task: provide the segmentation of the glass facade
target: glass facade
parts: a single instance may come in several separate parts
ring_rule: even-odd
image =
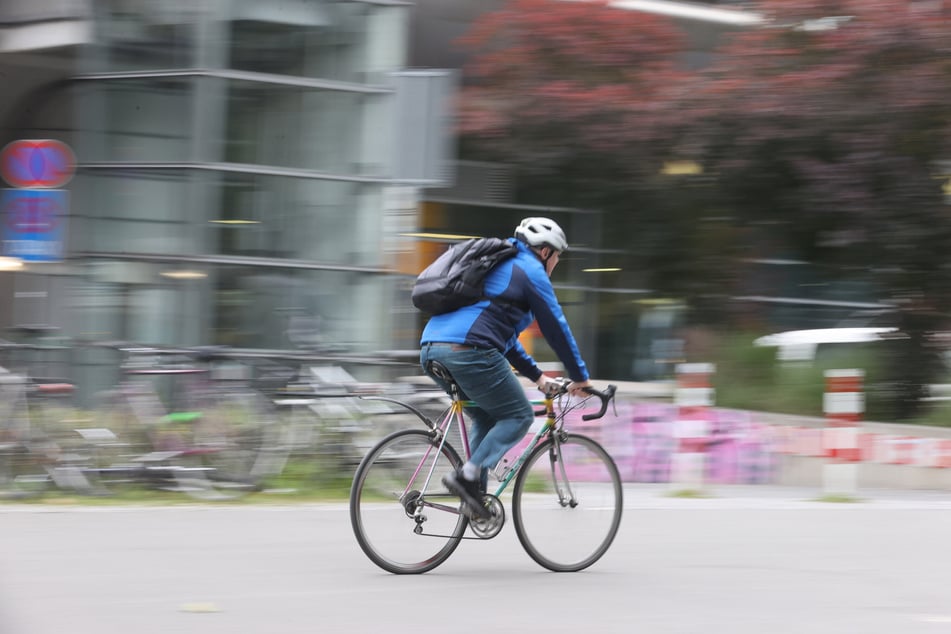
[[[199,79],[191,77],[170,77],[160,79],[114,79],[82,85],[78,91],[81,128],[83,132],[82,144],[79,148],[83,162],[183,162],[192,159],[193,101]]]
[[[406,310],[391,314],[406,283],[388,267],[384,233],[387,190],[395,185],[391,170],[395,131],[392,74],[404,68],[409,5],[373,1],[201,0],[170,2],[111,0],[96,3],[96,42],[82,50],[81,74],[72,91],[78,130],[75,146],[81,170],[73,185],[75,225],[70,248],[85,263],[72,335],[182,345],[216,343],[255,348],[313,347],[364,351],[415,345],[415,315]]]
[[[55,77],[33,68],[14,77],[15,108],[0,106],[0,119],[21,138],[55,138],[74,148],[81,168],[69,186],[67,264],[34,266],[0,281],[0,291],[17,300],[0,307],[0,322],[58,324],[63,335],[174,344],[221,344],[268,348],[304,346],[363,351],[415,348],[421,319],[407,298],[413,275],[449,241],[417,234],[507,235],[524,215],[551,215],[566,227],[573,248],[556,271],[554,283],[587,359],[601,374],[651,378],[626,361],[646,345],[637,334],[643,318],[665,324],[673,310],[648,304],[635,273],[613,269],[614,254],[599,248],[602,229],[598,213],[536,206],[532,196],[517,196],[512,183],[489,170],[473,184],[461,166],[432,176],[456,150],[451,147],[451,107],[432,108],[453,98],[455,82],[433,80],[441,71],[406,67],[411,4],[397,0],[97,0],[93,2],[22,2],[39,21],[75,5],[79,17],[91,10],[95,32],[83,43],[37,49],[35,57],[61,69]],[[436,3],[415,3],[417,15],[441,16],[447,9]],[[417,31],[415,39],[449,35],[443,25]],[[451,178],[456,181],[452,192],[418,191]],[[444,45],[430,62],[443,66],[451,56]],[[554,361],[540,342],[538,359]]]
[[[92,46],[98,58],[101,70],[128,71],[192,67],[197,60],[195,28],[202,18],[199,8],[203,3],[167,2],[146,2],[142,0],[106,0],[93,3],[96,26],[95,42]]]
[[[384,110],[389,93],[350,92],[334,89],[281,85],[251,81],[228,81],[224,87],[227,107],[224,117],[227,127],[220,130],[221,138],[210,140],[214,144],[222,144],[224,161],[314,170],[333,175],[365,176],[378,177],[385,175],[379,162],[381,155],[367,156],[363,141],[382,125],[377,113]]]
[[[345,82],[372,84],[385,84],[395,61],[403,59],[406,47],[405,34],[408,8],[397,3],[392,4],[364,2],[315,2],[305,3],[240,1],[236,3],[229,23],[227,52],[231,67],[238,70],[315,78]]]

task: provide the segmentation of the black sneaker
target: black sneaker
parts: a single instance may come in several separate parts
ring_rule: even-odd
[[[483,495],[481,491],[480,482],[468,480],[456,471],[452,471],[443,476],[442,483],[454,494],[460,497],[464,504],[464,510],[468,509],[470,518],[483,519],[487,519],[491,517],[491,512],[482,502]]]

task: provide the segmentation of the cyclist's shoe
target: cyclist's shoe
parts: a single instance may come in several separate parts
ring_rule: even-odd
[[[491,517],[491,512],[482,502],[483,497],[480,482],[468,480],[456,471],[452,471],[443,476],[442,481],[449,491],[460,497],[463,502],[463,511],[472,519],[487,519]]]

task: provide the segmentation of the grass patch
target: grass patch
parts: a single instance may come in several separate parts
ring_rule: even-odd
[[[204,502],[181,492],[165,491],[147,488],[129,487],[104,495],[82,495],[66,491],[51,490],[31,497],[9,500],[0,500],[0,504],[21,504],[41,506],[152,506],[185,505],[200,503]],[[240,498],[231,502],[240,502]]]
[[[939,427],[951,427],[951,400],[944,402],[939,402],[932,407],[927,413],[914,422],[917,424]]]
[[[530,493],[544,493],[553,491],[550,477],[533,473],[529,473],[526,477],[525,483],[523,485],[523,491]]]
[[[837,369],[859,369],[863,371],[864,420],[945,427],[951,427],[951,401],[928,404],[920,416],[898,421],[897,385],[894,368],[901,358],[896,347],[900,342],[879,342],[863,344],[823,344],[811,361],[781,361],[776,358],[776,348],[753,346],[758,334],[748,333],[717,335],[715,344],[707,352],[707,358],[693,360],[715,363],[716,369],[712,379],[715,390],[715,403],[719,407],[816,417],[823,417],[823,401],[826,388],[825,371]],[[942,376],[935,379],[936,383],[951,383],[951,376]]]
[[[85,495],[52,487],[42,491],[33,491],[21,497],[0,498],[0,504],[19,504],[47,506],[154,506],[208,504],[262,504],[312,502],[335,502],[348,500],[354,470],[335,461],[319,460],[309,456],[290,460],[281,474],[262,483],[258,490],[244,493],[233,498],[220,500],[204,499],[181,491],[166,491],[157,486],[129,483],[113,487],[102,495]]]
[[[826,387],[825,370],[856,368],[865,372],[867,414],[872,417],[884,407],[874,388],[881,380],[880,361],[869,347],[857,345],[846,347],[824,349],[814,361],[783,362],[776,359],[776,348],[753,346],[754,334],[744,334],[723,336],[716,350],[716,371],[713,379],[716,392],[716,404],[721,407],[807,416],[823,416],[823,397]]]
[[[814,500],[818,502],[846,504],[853,503],[858,503],[864,501],[860,498],[848,495],[835,494],[831,495],[824,495]]]
[[[702,490],[692,489],[684,489],[669,492],[665,495],[668,497],[686,499],[708,499],[716,496]]]
[[[283,500],[348,500],[355,469],[338,464],[336,460],[328,460],[317,457],[301,457],[290,461],[279,476],[269,479],[262,487],[262,491],[248,496],[253,499],[264,498]]]
[[[300,488],[280,489],[270,487],[230,499],[217,500],[196,498],[186,493],[148,489],[122,492],[104,496],[83,495],[54,491],[27,498],[0,500],[0,505],[69,506],[105,507],[112,506],[155,506],[213,504],[243,505],[312,502],[336,502],[348,500],[350,482],[344,486],[325,488],[313,487],[305,489]]]

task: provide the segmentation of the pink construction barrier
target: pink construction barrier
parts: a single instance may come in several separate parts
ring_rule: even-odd
[[[626,467],[621,469],[623,479],[636,482],[668,482],[670,478],[671,456],[676,450],[677,444],[673,434],[673,424],[677,411],[675,405],[665,404],[644,403],[633,406],[629,424],[619,426],[626,426],[633,442],[634,451]]]
[[[768,426],[753,422],[751,412],[745,411],[713,408],[714,419],[707,454],[707,478],[710,482],[728,484],[749,484],[768,483],[775,479],[778,467],[777,450],[772,444]]]
[[[669,483],[671,458],[679,446],[673,432],[673,422],[678,414],[678,408],[674,404],[646,402],[618,402],[616,416],[611,411],[602,419],[586,422],[581,419],[584,411],[570,413],[565,423],[568,430],[587,435],[601,444],[613,457],[625,482]],[[709,440],[706,446],[706,480],[711,483],[728,484],[756,484],[773,482],[777,474],[779,445],[769,426],[755,422],[750,412],[717,408],[707,408],[709,419]],[[510,461],[516,460],[532,438],[529,434],[505,456]],[[585,465],[575,464],[574,476],[585,480],[596,475]]]

